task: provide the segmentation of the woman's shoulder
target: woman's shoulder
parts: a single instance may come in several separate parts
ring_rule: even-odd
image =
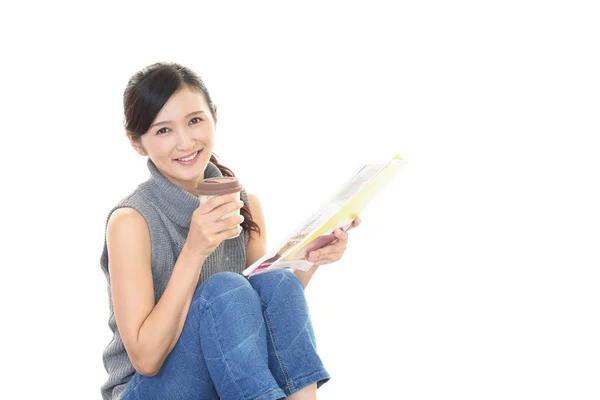
[[[124,218],[129,220],[133,218],[141,221],[154,217],[155,211],[147,197],[143,192],[143,183],[126,196],[120,199],[109,211],[106,220],[106,226],[114,218],[122,219]]]
[[[146,236],[150,232],[145,218],[137,209],[130,207],[122,207],[114,210],[109,217],[106,234],[108,238],[112,237],[125,238],[136,238],[142,235]]]

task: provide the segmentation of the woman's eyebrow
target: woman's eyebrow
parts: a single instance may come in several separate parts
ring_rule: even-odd
[[[172,122],[170,121],[160,121],[162,122],[157,122],[151,125],[150,128],[155,127],[153,126],[164,124]],[[187,115],[186,114],[186,119],[187,118],[193,115],[203,113],[205,112],[201,110],[200,111],[196,111],[191,113]]]

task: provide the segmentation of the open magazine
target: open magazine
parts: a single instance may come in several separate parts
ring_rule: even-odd
[[[282,243],[243,271],[243,275],[250,276],[270,271],[287,268],[307,271],[316,263],[306,260],[307,254],[332,242],[337,238],[333,233],[338,227],[346,232],[356,217],[365,209],[368,204],[393,178],[404,162],[397,154],[386,165],[363,165],[358,170],[333,196],[291,235]]]

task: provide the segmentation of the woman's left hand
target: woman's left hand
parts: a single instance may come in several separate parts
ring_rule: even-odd
[[[337,229],[334,232],[336,239],[329,244],[317,250],[312,251],[308,256],[307,260],[320,265],[333,263],[340,260],[346,250],[348,241],[348,231],[355,228],[360,225],[361,221],[360,217],[356,217],[346,232],[341,229]]]

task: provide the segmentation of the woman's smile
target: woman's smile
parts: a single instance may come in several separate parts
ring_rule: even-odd
[[[174,161],[181,165],[187,166],[192,165],[194,164],[199,157],[198,157],[200,153],[201,153],[203,149],[202,149],[188,156],[182,158],[176,159]]]

